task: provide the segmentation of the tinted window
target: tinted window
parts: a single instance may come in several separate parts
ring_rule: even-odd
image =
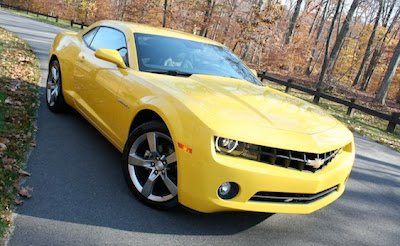
[[[98,28],[96,27],[85,34],[82,36],[84,37],[82,37],[87,46],[91,46],[90,45],[93,39],[97,32]]]
[[[126,42],[125,37],[123,33],[115,29],[107,27],[100,27],[90,45],[90,49],[91,48],[94,50],[101,49],[99,48],[108,49],[113,49],[118,50],[126,64],[128,65],[128,55]]]
[[[190,74],[202,74],[236,78],[246,80],[257,85],[261,85],[257,78],[247,68],[228,48],[221,46],[188,40],[162,36],[138,33],[134,34],[140,71],[146,71],[150,72],[159,71],[175,71]]]

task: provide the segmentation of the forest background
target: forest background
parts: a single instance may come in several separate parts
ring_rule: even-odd
[[[160,26],[204,36],[222,43],[232,50],[251,67],[284,78],[293,78],[297,81],[322,91],[335,91],[348,95],[360,97],[396,108],[400,108],[400,72],[396,73],[400,56],[400,1],[394,0],[253,0],[246,1],[242,0],[4,0],[0,2],[33,10],[49,13],[64,19],[90,24],[102,19],[111,19],[135,22],[156,26]]]

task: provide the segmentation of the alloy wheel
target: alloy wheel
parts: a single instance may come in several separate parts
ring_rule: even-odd
[[[176,155],[172,140],[169,136],[159,132],[147,132],[136,139],[130,149],[128,160],[128,168],[130,177],[135,187],[140,193],[143,196],[149,200],[156,202],[165,202],[174,199],[177,194],[177,164]]]
[[[60,83],[59,68],[54,65],[52,65],[50,69],[50,71],[47,82],[47,86],[46,90],[47,96],[47,103],[52,107],[54,106],[59,96],[60,90]]]

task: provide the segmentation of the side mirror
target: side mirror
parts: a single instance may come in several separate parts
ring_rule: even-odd
[[[117,50],[107,49],[97,49],[95,53],[95,57],[115,64],[120,68],[126,68],[126,65],[122,58],[120,54]]]
[[[250,69],[250,70],[255,77],[258,77],[258,74],[256,70],[254,69]]]

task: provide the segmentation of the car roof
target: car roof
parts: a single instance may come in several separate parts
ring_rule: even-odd
[[[117,27],[124,27],[130,29],[134,33],[140,33],[156,35],[163,36],[178,38],[183,39],[199,42],[211,44],[219,46],[223,46],[222,44],[207,38],[192,34],[188,33],[167,28],[155,27],[147,25],[128,22],[109,20],[101,21],[95,23],[95,25],[105,25]]]

